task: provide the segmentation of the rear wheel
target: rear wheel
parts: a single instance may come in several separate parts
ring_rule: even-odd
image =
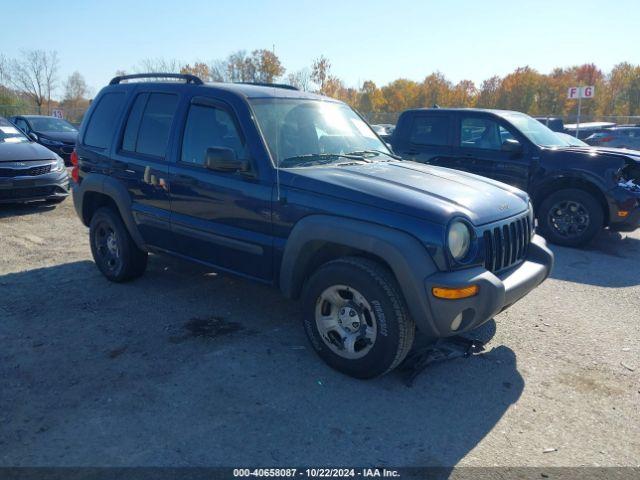
[[[593,239],[596,234],[603,228],[604,220],[604,214],[601,206],[594,196],[584,190],[574,189],[565,189],[550,195],[541,205],[538,215],[540,231],[545,238],[551,242],[560,245],[574,247],[583,246]]]
[[[415,333],[415,324],[409,315],[402,295],[393,275],[383,266],[371,260],[355,257],[347,257],[327,263],[314,273],[305,286],[304,297],[305,312],[304,325],[309,340],[320,357],[333,368],[348,375],[359,378],[371,378],[388,372],[401,363],[411,348]]]
[[[95,212],[90,223],[90,239],[92,255],[96,264],[102,273],[110,280],[116,282],[123,282],[137,277],[143,274],[146,269],[148,254],[138,248],[127,230],[118,213],[108,207],[102,207]]]

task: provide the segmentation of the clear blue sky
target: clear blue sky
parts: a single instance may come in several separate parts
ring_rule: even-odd
[[[554,67],[593,62],[606,71],[621,60],[640,64],[640,3],[636,0],[515,1],[511,0],[423,1],[386,0],[382,1],[318,0],[314,1],[178,0],[137,1],[133,0],[41,0],[22,0],[5,6],[0,17],[0,52],[10,57],[18,56],[21,49],[57,50],[61,61],[60,75],[63,79],[76,69],[81,72],[95,92],[109,80],[117,69],[131,70],[142,58],[156,57],[175,58],[189,62],[226,57],[232,51],[274,47],[288,72],[310,66],[313,58],[323,54],[331,60],[333,72],[352,87],[370,78],[380,85],[399,77],[420,80],[433,71],[439,70],[452,80],[470,79],[478,83],[495,74],[502,75],[526,64],[547,73]]]

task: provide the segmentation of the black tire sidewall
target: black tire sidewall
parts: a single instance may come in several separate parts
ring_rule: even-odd
[[[118,282],[127,279],[132,262],[131,253],[131,247],[128,233],[118,214],[109,208],[101,208],[93,215],[90,225],[90,244],[93,257],[96,264],[105,277],[112,281]],[[116,270],[109,269],[104,263],[96,250],[95,241],[96,230],[100,223],[105,223],[111,227],[116,236],[116,241],[121,254],[120,264]]]
[[[328,365],[341,372],[357,378],[370,378],[384,374],[390,369],[396,359],[400,345],[400,326],[397,316],[402,314],[401,298],[393,298],[377,280],[365,270],[349,263],[331,262],[316,272],[307,283],[303,294],[304,312],[304,328],[313,348]],[[337,355],[325,344],[316,326],[315,317],[316,302],[323,291],[333,285],[344,285],[352,287],[363,295],[374,311],[377,330],[377,335],[373,347],[364,357],[357,359],[346,359]]]
[[[546,239],[552,243],[563,246],[576,247],[583,246],[593,239],[603,227],[604,221],[604,214],[601,206],[593,195],[583,190],[575,189],[565,189],[550,195],[547,199],[542,202],[539,212],[538,217],[540,232]],[[563,237],[557,233],[549,221],[549,212],[554,205],[564,200],[573,200],[579,202],[588,210],[590,218],[590,224],[583,234],[577,237],[571,238],[567,238]]]

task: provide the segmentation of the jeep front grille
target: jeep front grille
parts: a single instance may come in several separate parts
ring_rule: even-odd
[[[521,262],[525,256],[531,239],[532,227],[529,216],[526,214],[515,219],[511,219],[501,223],[492,226],[484,231],[483,235],[485,251],[485,268],[495,273]]]

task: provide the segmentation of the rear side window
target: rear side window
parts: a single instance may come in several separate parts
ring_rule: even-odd
[[[127,151],[164,158],[168,142],[172,123],[178,104],[178,96],[173,94],[152,93],[150,94],[141,94],[137,96],[128,118],[123,138],[122,149]]]
[[[104,94],[100,99],[91,116],[84,137],[84,145],[105,149],[109,147],[116,127],[116,122],[125,102],[125,96],[124,92],[114,92]]]
[[[449,144],[448,140],[449,136],[449,118],[444,115],[435,115],[431,116],[417,116],[414,120],[411,128],[410,137],[410,142],[414,144],[438,146],[444,146]]]

